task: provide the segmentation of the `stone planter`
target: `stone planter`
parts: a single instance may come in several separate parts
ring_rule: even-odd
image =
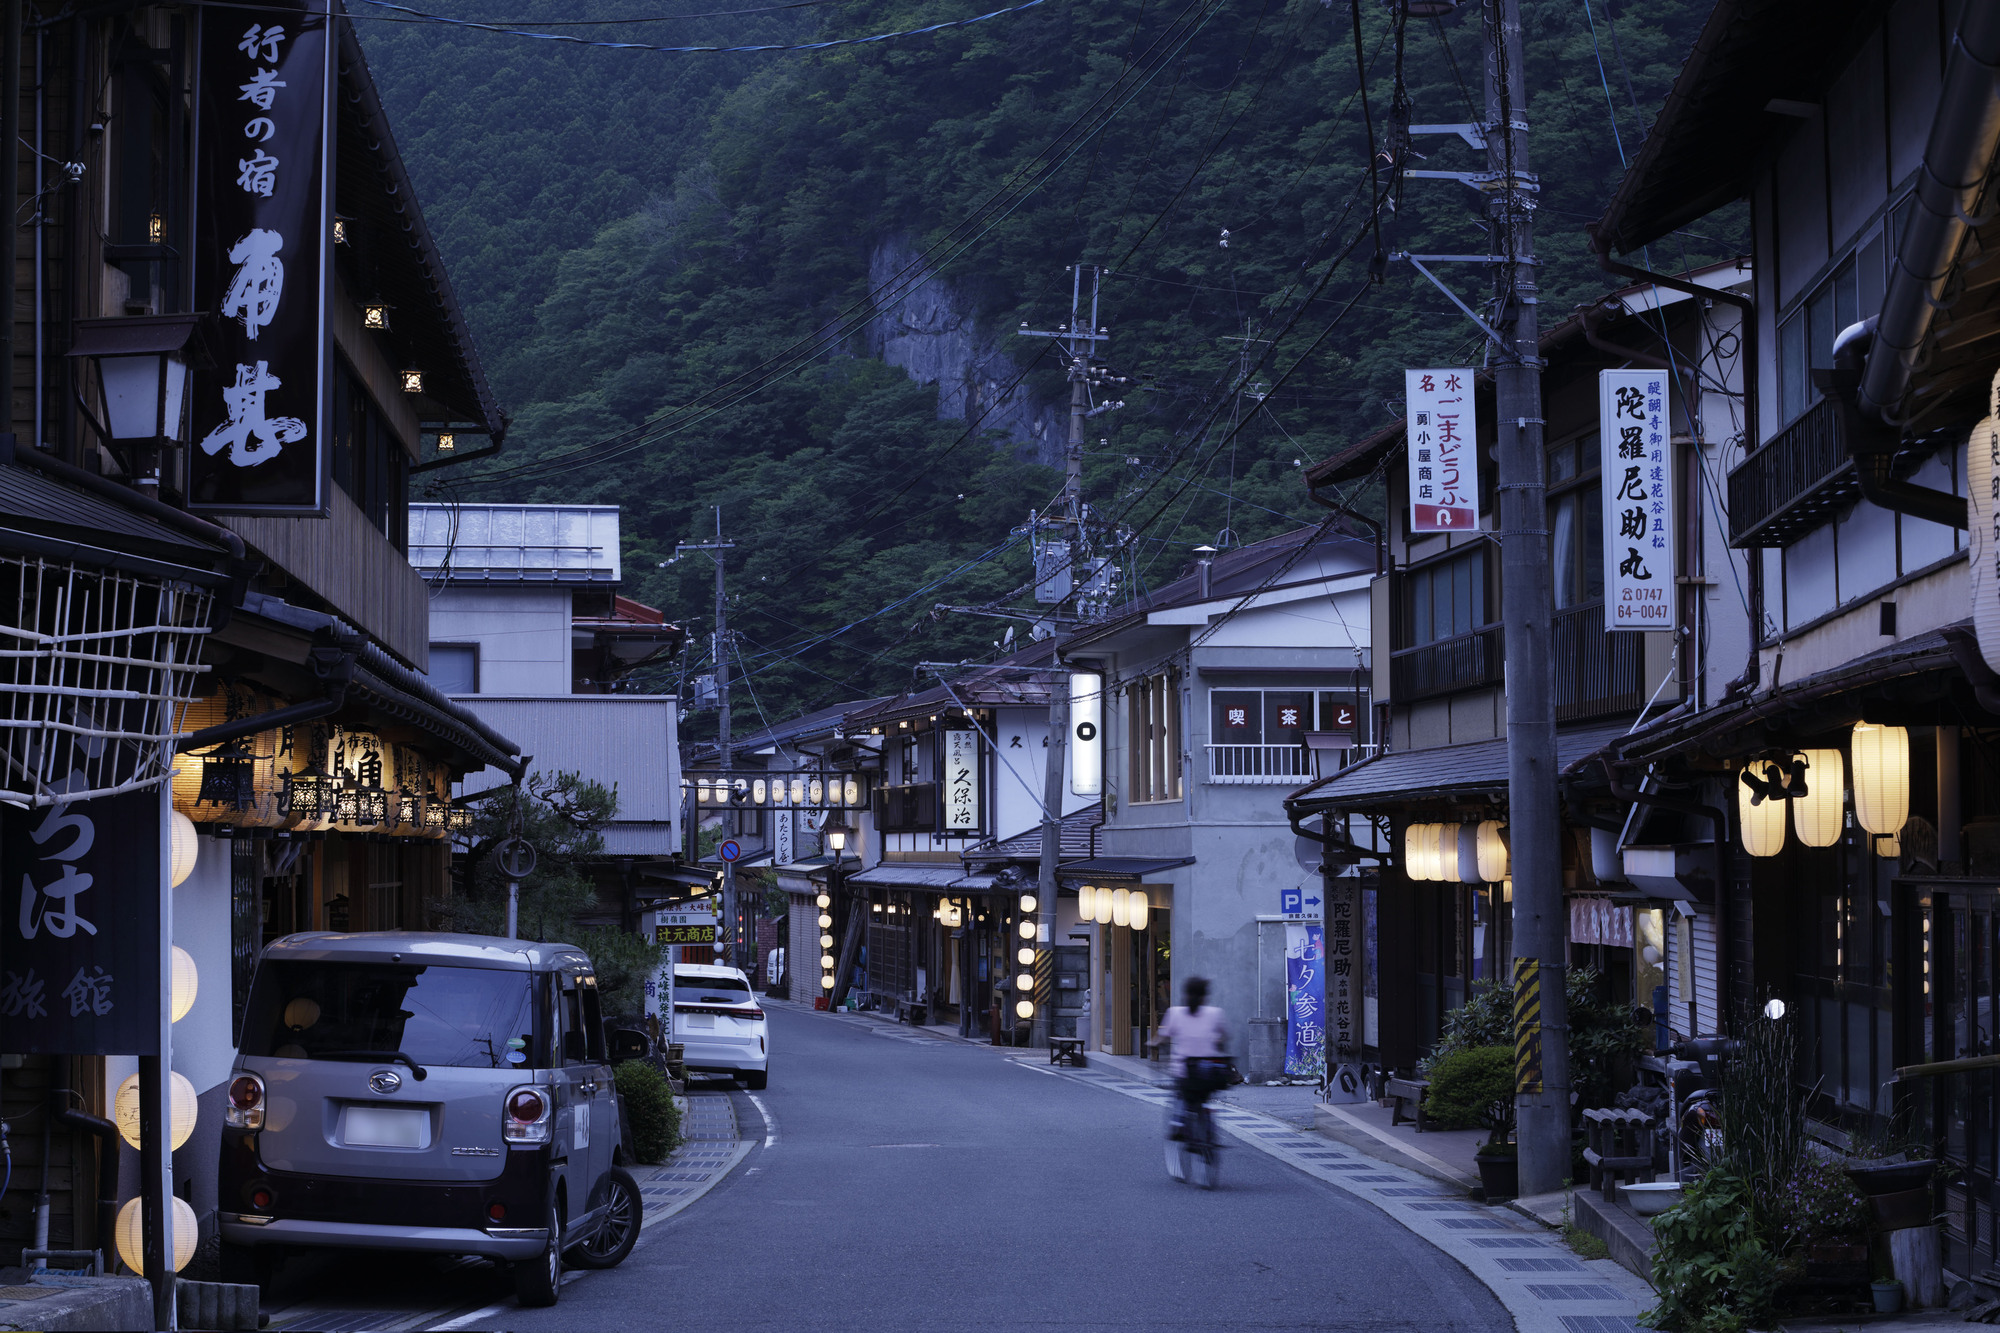
[[[1895,1162],[1853,1161],[1847,1162],[1844,1168],[1858,1191],[1865,1196],[1898,1194],[1926,1186],[1935,1173],[1936,1161],[1929,1159],[1918,1161]]]
[[[1511,1146],[1506,1154],[1478,1153],[1475,1158],[1480,1176],[1485,1199],[1489,1203],[1516,1197],[1518,1193],[1518,1154]]]

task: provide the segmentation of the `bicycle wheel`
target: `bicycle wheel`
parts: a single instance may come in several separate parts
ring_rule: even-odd
[[[1189,1155],[1187,1147],[1184,1143],[1169,1140],[1165,1144],[1166,1173],[1174,1180],[1186,1183],[1188,1179]]]
[[[1219,1146],[1211,1139],[1201,1146],[1199,1158],[1202,1164],[1200,1185],[1205,1190],[1213,1190],[1218,1187],[1221,1158]]]

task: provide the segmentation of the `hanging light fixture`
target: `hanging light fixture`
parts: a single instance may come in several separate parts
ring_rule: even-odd
[[[199,844],[194,823],[178,810],[171,813],[171,848],[170,887],[179,887],[191,874],[198,860]]]
[[[1127,926],[1129,921],[1128,905],[1129,890],[1121,887],[1113,889],[1111,893],[1110,923],[1116,926],[1123,927]]]
[[[362,306],[362,326],[364,330],[376,332],[386,332],[390,330],[389,314],[390,306],[384,302],[377,301],[367,303]]]
[[[1428,825],[1417,823],[1406,824],[1404,836],[1404,870],[1406,878],[1413,881],[1423,881],[1429,878],[1424,869],[1424,842]]]
[[[1899,833],[1909,816],[1909,751],[1907,730],[1901,727],[1876,725],[1857,721],[1851,739],[1856,822],[1873,835],[1891,835]]]
[[[135,1196],[121,1207],[116,1220],[115,1237],[118,1253],[133,1273],[143,1277],[145,1251],[142,1197]],[[192,1207],[176,1195],[170,1195],[173,1217],[172,1229],[173,1251],[169,1266],[178,1272],[193,1259],[199,1236],[200,1223]]]
[[[1753,803],[1758,794],[1740,780],[1735,784],[1739,809],[1739,823],[1743,845],[1752,857],[1775,857],[1784,846],[1787,800],[1769,800]]]
[[[450,432],[442,432],[437,437],[437,450],[442,453],[452,453],[455,449],[455,434]]]
[[[1487,820],[1478,824],[1476,856],[1480,881],[1491,884],[1504,882],[1509,876],[1509,851],[1502,833],[1504,822],[1497,820]]]
[[[424,393],[424,372],[419,368],[412,367],[400,371],[399,375],[402,391],[407,394],[416,395]]]
[[[1113,895],[1110,889],[1100,887],[1093,898],[1093,918],[1098,924],[1108,925],[1112,922],[1113,904]]]
[[[767,780],[763,778],[758,778],[752,781],[752,799],[753,803],[760,806],[766,804],[767,792]]]
[[[198,1105],[194,1087],[186,1076],[173,1070],[170,1075],[170,1139],[173,1150],[181,1148],[191,1136],[197,1122]],[[135,1072],[121,1083],[114,1097],[114,1116],[121,1138],[135,1149],[141,1147],[141,1109],[140,1076]]]
[[[178,1022],[190,1011],[198,993],[198,971],[190,953],[176,945],[171,948],[171,973],[170,1000],[172,1021]]]
[[[1130,928],[1136,932],[1146,929],[1149,912],[1149,902],[1146,892],[1142,889],[1135,889],[1130,892],[1127,907]]]
[[[1807,794],[1792,801],[1794,830],[1803,845],[1818,848],[1832,847],[1839,840],[1844,822],[1845,802],[1845,779],[1843,757],[1839,749],[1809,749],[1797,756],[1806,764]]]
[[[1089,922],[1094,919],[1095,907],[1094,901],[1096,890],[1093,886],[1083,885],[1078,887],[1078,916],[1079,922]]]

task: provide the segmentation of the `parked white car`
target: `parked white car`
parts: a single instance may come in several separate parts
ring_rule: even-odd
[[[674,971],[673,1039],[683,1046],[683,1062],[690,1071],[732,1074],[754,1091],[767,1087],[769,1060],[766,1017],[745,973],[733,967],[676,963]]]

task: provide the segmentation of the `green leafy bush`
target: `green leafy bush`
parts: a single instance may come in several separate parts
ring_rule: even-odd
[[[633,1153],[640,1164],[651,1164],[663,1161],[681,1142],[680,1110],[673,1100],[669,1086],[658,1070],[641,1061],[629,1061],[615,1066],[614,1079],[623,1112],[629,1126]]]
[[[1579,1109],[1609,1106],[1615,1094],[1614,1073],[1617,1064],[1645,1053],[1648,1031],[1637,1022],[1631,1007],[1603,1000],[1600,974],[1590,968],[1574,968],[1566,974],[1571,1081]],[[1442,1057],[1467,1048],[1513,1045],[1513,987],[1510,981],[1475,984],[1466,1003],[1447,1013],[1441,1036],[1419,1068],[1428,1075]]]
[[[1489,1131],[1489,1146],[1504,1143],[1513,1124],[1515,1090],[1512,1048],[1496,1045],[1458,1049],[1431,1063],[1425,1101],[1427,1117],[1442,1128],[1477,1128]]]
[[[1653,1284],[1660,1294],[1658,1305],[1641,1316],[1643,1322],[1669,1333],[1738,1333],[1769,1320],[1783,1264],[1758,1236],[1751,1183],[1725,1169],[1715,1168],[1687,1188],[1680,1203],[1654,1219]]]

